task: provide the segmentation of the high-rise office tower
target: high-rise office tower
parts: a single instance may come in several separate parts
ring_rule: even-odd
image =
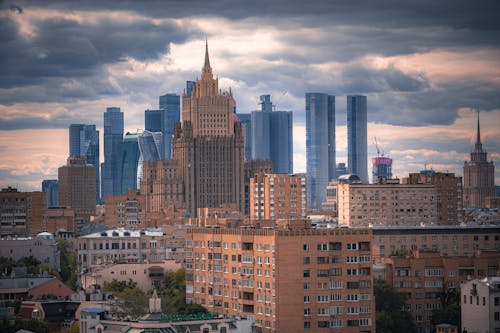
[[[121,184],[120,173],[118,169],[120,159],[121,145],[123,144],[124,124],[124,116],[119,107],[108,107],[104,115],[104,162],[102,166],[102,198],[111,195],[121,195]]]
[[[180,122],[180,96],[176,94],[169,93],[159,97],[159,106],[160,110],[163,110],[161,124],[162,127],[161,130],[163,137],[162,149],[161,158],[171,159],[172,157],[171,148],[172,150],[172,138],[173,134],[174,124]]]
[[[96,129],[96,125],[75,124],[71,124],[69,128],[69,139],[70,143],[69,152],[69,157],[81,157],[85,158],[87,163],[93,165],[96,170],[96,202],[100,202],[100,174],[99,170],[100,160],[100,154],[99,133]]]
[[[380,156],[372,159],[372,180],[373,184],[376,184],[383,180],[392,179],[392,167],[393,159],[386,157]]]
[[[495,173],[493,161],[487,161],[487,152],[483,149],[481,141],[480,132],[479,114],[478,112],[476,140],[474,150],[471,154],[471,161],[464,161],[463,176],[463,190],[464,208],[481,208],[485,207],[485,199],[488,197],[495,197]]]
[[[244,210],[244,143],[243,130],[234,113],[235,103],[231,90],[223,92],[218,89],[218,79],[214,79],[210,64],[207,44],[205,52],[205,61],[202,70],[201,79],[197,79],[195,92],[190,95],[183,94],[182,101],[182,124],[176,124],[173,143],[173,159],[178,161],[181,175],[184,184],[187,215],[196,216],[198,208],[211,207],[218,207],[222,204],[236,204],[237,210]]]
[[[42,183],[42,192],[45,193],[45,198],[46,208],[51,207],[55,207],[59,205],[58,186],[58,180],[56,179],[52,179],[50,180],[43,180]]]
[[[139,180],[142,180],[144,174],[143,170],[144,162],[152,161],[152,162],[160,160],[160,154],[162,143],[162,136],[160,132],[155,132],[143,131],[142,133],[138,133],[138,145],[140,154],[138,168],[138,176]],[[140,183],[137,184],[140,185]]]
[[[138,182],[139,175],[138,170],[140,155],[138,140],[138,134],[126,133],[121,146],[121,151],[119,165],[119,170],[121,181],[120,186],[121,184],[120,193],[117,195],[125,195],[128,189],[139,189]]]
[[[147,109],[149,110],[145,110],[145,130],[151,132],[156,132],[161,133],[162,131],[162,119],[164,118],[162,115],[162,110],[151,110]]]
[[[348,170],[345,163],[338,163],[336,167],[335,176],[337,178],[343,175],[348,174]]]
[[[348,167],[350,173],[357,174],[363,183],[368,183],[367,154],[367,100],[366,96],[356,95],[351,96],[347,96],[347,124],[348,146]]]
[[[293,113],[290,111],[273,111],[270,95],[260,95],[260,111],[253,111],[251,114],[251,125],[252,131],[251,135],[252,145],[252,160],[263,160],[270,159],[273,163],[273,172],[281,174],[291,174],[293,171]]]
[[[95,167],[87,163],[85,158],[81,157],[71,157],[67,159],[67,164],[58,168],[59,196],[59,202],[61,206],[70,207],[74,209],[77,225],[81,226],[81,223],[85,223],[90,221],[90,216],[95,215],[96,209],[95,190]]]
[[[247,162],[251,160],[252,160],[252,135],[251,118],[251,114],[249,113],[237,113],[236,115],[239,121],[242,125],[244,130],[245,144],[245,159]]]
[[[312,209],[321,209],[321,204],[326,198],[326,189],[328,184],[335,176],[336,159],[335,140],[335,96],[319,93],[306,93],[306,145],[307,167],[307,185],[308,207]]]
[[[196,89],[196,82],[192,81],[186,81],[186,91],[185,91],[187,96],[191,96],[192,92],[194,92]]]

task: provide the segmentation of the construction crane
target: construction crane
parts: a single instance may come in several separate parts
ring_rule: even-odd
[[[377,151],[377,157],[384,157],[384,151],[382,151],[382,154],[379,147],[377,141],[376,137],[374,137],[375,146]]]
[[[285,91],[282,92],[282,93],[277,100],[277,102],[272,104],[273,110],[274,111],[276,111],[277,106],[279,102],[281,102],[282,99],[287,93],[286,89]]]

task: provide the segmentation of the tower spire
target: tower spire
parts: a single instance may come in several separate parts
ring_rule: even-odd
[[[210,63],[208,51],[208,42],[206,38],[206,46],[205,55],[204,68],[210,68]]]
[[[481,111],[477,110],[477,130],[476,145],[481,144],[480,133],[480,125],[479,112]]]

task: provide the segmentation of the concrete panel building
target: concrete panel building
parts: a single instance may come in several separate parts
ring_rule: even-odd
[[[461,286],[461,308],[462,328],[468,332],[481,333],[495,333],[500,331],[500,277],[487,277],[489,278],[477,279],[464,282]]]

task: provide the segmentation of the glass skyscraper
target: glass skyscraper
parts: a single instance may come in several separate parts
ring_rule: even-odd
[[[194,81],[186,81],[186,94],[187,96],[191,96],[191,93],[194,91],[196,91],[196,82]]]
[[[95,125],[77,124],[71,124],[69,128],[69,157],[82,157],[86,159],[86,163],[93,165],[96,170],[96,202],[100,202],[100,172],[99,174],[100,156],[99,131],[97,131]]]
[[[162,126],[161,130],[163,137],[162,150],[161,154],[161,158],[167,159],[171,159],[172,155],[171,151],[172,149],[172,141],[174,126],[175,123],[180,122],[180,95],[170,93],[159,97],[159,106],[160,110],[163,110],[162,114],[161,125]]]
[[[245,133],[245,160],[249,162],[252,158],[252,135],[251,118],[251,114],[249,113],[238,113],[236,115],[239,121],[242,125],[244,129]]]
[[[307,167],[307,185],[308,207],[314,209],[321,209],[322,204],[326,198],[326,189],[328,184],[335,176],[336,159],[335,138],[335,96],[328,95],[323,93],[306,93],[306,99],[305,103],[306,113],[306,145]]]
[[[278,173],[289,174],[293,173],[293,113],[290,111],[272,111],[272,104],[270,99],[270,95],[260,95],[260,102],[261,110],[251,112],[251,141],[252,153],[251,158],[255,160],[259,159],[263,160],[270,159],[273,163],[273,172]]]
[[[357,174],[363,183],[369,183],[367,166],[368,162],[367,149],[367,96],[355,95],[352,96],[347,96],[347,124],[348,146],[348,168],[350,173]]]
[[[126,133],[125,137],[124,137],[120,156],[119,167],[121,178],[121,182],[120,195],[124,195],[128,189],[138,189],[138,180],[139,176],[138,169],[140,156],[140,152],[138,142],[138,135],[136,134]]]
[[[43,180],[42,183],[42,192],[45,193],[45,197],[46,207],[55,207],[59,205],[58,185],[58,181],[57,179],[54,179],[50,180]]]
[[[124,114],[121,112],[119,107],[108,107],[104,115],[104,162],[102,166],[102,198],[111,195],[121,195],[121,173],[119,169],[121,146],[123,144],[124,122]]]

